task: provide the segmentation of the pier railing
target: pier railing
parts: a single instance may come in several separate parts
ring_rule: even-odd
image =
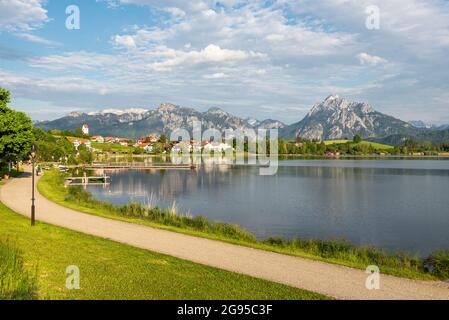
[[[85,185],[100,184],[102,185],[109,184],[110,178],[110,177],[105,174],[101,176],[87,176],[87,174],[84,174],[84,176],[70,177],[66,177],[65,179],[65,183],[69,185]]]
[[[156,163],[134,162],[113,162],[109,163],[96,163],[89,165],[84,168],[89,169],[148,169],[165,170],[176,169],[174,170],[189,169],[196,169],[196,165],[184,164],[179,164],[181,165],[166,163]]]

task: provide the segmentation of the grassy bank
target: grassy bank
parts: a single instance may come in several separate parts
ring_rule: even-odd
[[[28,275],[35,274],[37,265],[37,282],[39,290],[39,298],[46,299],[258,299],[324,299],[322,295],[206,266],[159,254],[42,223],[33,228],[29,227],[29,220],[13,212],[0,203],[0,233],[4,239],[12,239],[14,246],[9,242],[0,242],[0,279],[11,279],[7,288],[17,288],[17,290],[6,290],[7,294],[3,295],[4,287],[0,284],[0,298],[20,298],[29,299],[37,297],[37,293],[34,278]],[[81,290],[69,290],[65,287],[67,275],[66,268],[72,265],[79,266]]]
[[[378,150],[390,150],[394,148],[394,146],[383,144],[372,142],[366,141],[362,141],[358,143],[355,143],[351,140],[326,140],[328,141],[324,141],[325,145],[331,145],[346,144],[348,143],[352,145],[350,146],[370,146]]]
[[[79,188],[63,188],[61,174],[55,171],[47,172],[38,185],[39,192],[49,199],[64,206],[80,211],[100,216],[149,226],[232,243],[292,255],[339,264],[364,270],[369,265],[378,265],[383,273],[415,279],[428,279],[445,278],[445,273],[440,269],[447,270],[445,262],[449,262],[449,255],[441,254],[433,261],[427,261],[433,265],[437,264],[443,266],[439,268],[430,268],[434,273],[429,273],[422,259],[404,254],[397,254],[393,255],[372,247],[357,247],[344,241],[329,241],[296,239],[287,241],[281,238],[270,238],[264,241],[259,241],[250,233],[237,226],[210,222],[207,218],[183,216],[169,210],[162,210],[158,208],[150,208],[137,204],[130,204],[122,206],[117,206],[93,199],[91,195]]]
[[[99,150],[103,152],[123,153],[125,154],[140,153],[144,152],[140,149],[132,146],[123,146],[119,144],[113,143],[104,143],[92,142],[91,144],[93,148]]]
[[[38,298],[37,285],[37,280],[34,272],[31,272],[25,269],[22,253],[16,246],[16,245],[6,238],[4,239],[0,239],[0,300],[34,300]]]

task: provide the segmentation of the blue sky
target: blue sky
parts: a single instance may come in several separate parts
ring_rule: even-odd
[[[323,1],[303,0],[251,1],[229,0],[160,1],[152,0],[1,0],[0,5],[0,86],[10,89],[14,95],[13,106],[28,113],[36,120],[53,119],[74,111],[86,112],[114,108],[154,108],[164,101],[204,110],[216,106],[242,117],[271,118],[290,123],[300,120],[313,105],[331,94],[338,94],[351,100],[369,102],[378,110],[406,120],[418,119],[434,123],[449,123],[449,2],[441,0],[331,0]],[[80,10],[80,30],[68,30],[65,26],[68,5],[77,5]],[[366,27],[367,8],[373,5],[379,9],[379,29],[371,30]]]

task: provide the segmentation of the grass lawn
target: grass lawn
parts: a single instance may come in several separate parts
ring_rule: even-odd
[[[363,141],[357,144],[356,143],[352,143],[352,140],[329,140],[324,142],[326,145],[343,144],[350,142],[351,142],[351,146],[364,145],[370,145],[374,148],[380,150],[390,150],[394,148],[393,146],[383,144],[372,142],[367,141]]]
[[[0,203],[0,237],[14,243],[23,254],[25,268],[38,271],[39,299],[324,299],[324,296],[303,290],[205,266],[129,246],[42,223],[33,228],[29,227],[29,220],[15,213]],[[80,270],[81,290],[68,290],[65,286],[67,274],[65,269],[71,265],[77,265]]]
[[[328,141],[324,141],[325,145],[341,144],[347,143],[352,141],[350,140],[326,140]]]
[[[415,262],[415,260],[405,256],[389,255],[374,248],[358,248],[344,243],[331,241],[305,240],[300,243],[294,241],[290,242],[277,239],[268,242],[258,241],[249,241],[241,239],[235,239],[222,235],[199,231],[186,227],[178,227],[156,223],[152,221],[139,218],[120,215],[115,214],[89,203],[81,203],[70,201],[66,199],[68,192],[62,185],[58,177],[60,172],[54,171],[47,171],[38,184],[38,189],[41,194],[49,199],[63,206],[79,211],[107,218],[134,223],[167,230],[226,242],[280,253],[333,263],[364,270],[369,265],[378,265],[381,269],[382,273],[414,279],[435,280],[436,277],[423,271],[421,262]]]
[[[137,150],[139,150],[132,146],[123,146],[119,144],[113,143],[105,143],[91,142],[92,149],[93,148],[105,152],[126,153],[128,153],[126,154],[132,153]]]

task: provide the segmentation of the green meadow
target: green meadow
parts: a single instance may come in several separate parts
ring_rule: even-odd
[[[370,146],[378,150],[390,150],[394,148],[394,147],[389,145],[372,142],[366,141],[362,141],[358,143],[355,143],[351,140],[327,140],[329,141],[324,141],[325,145],[334,145],[350,143],[352,147],[360,145],[363,146]]]
[[[43,223],[38,223],[36,227],[30,227],[29,220],[15,213],[0,203],[0,299],[146,299],[262,299],[324,299],[324,296],[299,289],[194,263],[168,256],[136,248],[115,242],[83,234]],[[70,290],[66,288],[67,266],[76,265],[80,271],[80,290]]]

